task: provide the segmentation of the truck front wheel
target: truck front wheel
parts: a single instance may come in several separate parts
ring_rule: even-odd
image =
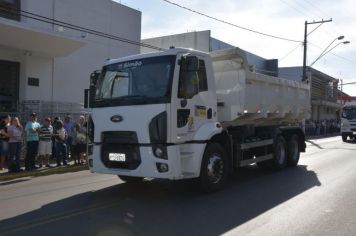
[[[225,152],[223,148],[220,144],[215,143],[211,143],[207,145],[204,153],[201,168],[200,174],[199,181],[201,187],[204,192],[213,192],[219,190],[223,187],[226,182],[228,175],[228,167],[227,160]]]
[[[137,177],[127,176],[118,175],[118,177],[122,180],[127,183],[136,183],[143,182],[141,181],[145,178],[141,177]]]
[[[342,134],[342,141],[345,142],[347,141],[347,135],[346,134]]]

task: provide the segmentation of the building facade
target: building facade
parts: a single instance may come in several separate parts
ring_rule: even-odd
[[[311,119],[314,120],[335,119],[339,119],[339,112],[342,106],[338,101],[338,94],[339,96],[338,87],[338,79],[332,77],[326,74],[311,67],[307,67],[307,73],[311,87]],[[291,67],[279,68],[280,77],[295,80],[301,81],[302,75],[303,67],[299,66],[300,67]]]
[[[57,111],[68,112],[81,108],[83,103],[83,90],[89,86],[89,77],[91,72],[101,67],[108,58],[116,58],[133,54],[139,53],[139,46],[96,35],[86,32],[83,28],[100,32],[139,42],[141,31],[141,12],[127,7],[111,0],[13,0],[0,0],[0,112],[23,110],[42,110],[42,112],[52,112]],[[58,22],[70,23],[73,27]]]
[[[236,47],[215,38],[211,37],[211,33],[210,29],[205,31],[198,31],[179,34],[165,36],[145,39],[142,40],[142,42],[147,44],[162,48],[168,48],[172,46],[177,47],[190,48],[206,52],[231,48]],[[278,59],[266,59],[252,53],[245,51],[246,57],[251,69],[259,73],[265,74],[267,75],[278,76]],[[149,48],[145,48],[141,47],[141,52],[145,53],[153,50]]]

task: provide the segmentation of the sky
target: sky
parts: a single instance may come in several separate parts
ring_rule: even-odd
[[[330,48],[346,40],[352,42],[348,44],[340,44],[314,64],[314,68],[343,81],[343,83],[356,82],[356,16],[355,12],[356,6],[356,0],[262,0],[221,0],[217,1],[199,0],[171,0],[171,1],[214,17],[248,28],[258,31],[299,41],[303,41],[304,33],[304,22],[318,21],[322,19],[334,19],[329,23],[325,23],[308,36],[308,65],[310,65],[334,39],[341,35],[345,36],[344,40],[336,40]],[[161,0],[115,0],[127,6],[140,10],[142,14],[142,38],[148,38],[194,31],[210,30],[213,37],[268,59],[279,59],[279,67],[302,66],[303,50],[302,43],[285,41],[271,38],[245,31],[207,18],[169,4]],[[344,85],[342,90],[351,95],[356,97],[356,84],[352,85]],[[314,24],[308,26],[309,33],[318,25]]]

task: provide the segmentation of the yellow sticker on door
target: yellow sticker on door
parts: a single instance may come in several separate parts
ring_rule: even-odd
[[[203,118],[206,118],[207,116],[207,111],[205,106],[195,106],[195,116]]]

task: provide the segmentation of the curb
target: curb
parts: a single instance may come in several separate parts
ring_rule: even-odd
[[[1,175],[0,176],[0,182],[12,180],[20,178],[29,177],[34,177],[45,176],[55,174],[62,174],[87,170],[89,169],[87,165],[76,166],[72,165],[73,166],[61,167],[57,167],[42,169],[31,171],[25,171],[17,173],[5,173]]]

